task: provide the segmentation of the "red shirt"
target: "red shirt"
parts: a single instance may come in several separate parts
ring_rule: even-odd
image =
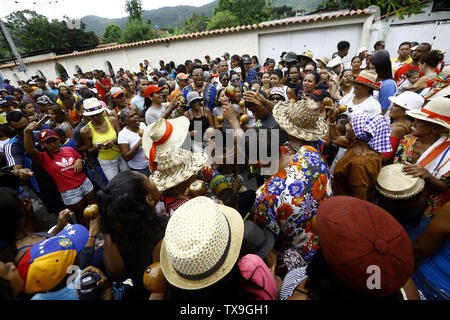
[[[86,180],[85,172],[75,173],[74,168],[74,164],[77,159],[81,159],[81,157],[72,147],[60,147],[61,151],[58,153],[52,153],[53,159],[49,156],[47,152],[40,152],[40,159],[39,163],[55,182],[59,192],[64,192],[78,187]]]
[[[400,68],[395,72],[394,78],[397,83],[404,78],[403,75],[407,72],[412,69],[418,70],[419,72],[419,76],[421,77],[425,75],[419,71],[419,66],[411,66],[410,64],[406,64]],[[436,67],[435,70],[436,74],[440,72],[440,69]]]
[[[105,98],[107,91],[105,91],[97,82],[96,84],[96,88],[99,94],[101,95],[103,101]],[[101,82],[103,86],[107,86],[112,87],[113,85],[110,79],[106,77],[102,79]],[[109,93],[109,90],[108,91]]]

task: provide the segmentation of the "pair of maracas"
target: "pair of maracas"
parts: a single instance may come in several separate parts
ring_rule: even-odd
[[[227,86],[225,89],[225,96],[226,96],[230,99],[231,99],[235,96],[237,92],[235,87],[233,86]],[[241,125],[244,124],[248,123],[248,122],[250,119],[251,118],[247,115],[249,114],[242,114],[239,120]],[[224,119],[223,115],[218,115],[220,116],[216,116],[217,121],[220,123],[224,121]],[[244,108],[245,107],[245,103],[242,99],[240,102],[239,100],[239,106],[240,108]]]
[[[327,107],[333,107],[334,105],[334,103],[332,99],[328,97],[327,97],[323,99],[322,104]],[[338,112],[342,113],[347,111],[347,106],[345,105],[338,105],[337,109],[338,111]]]

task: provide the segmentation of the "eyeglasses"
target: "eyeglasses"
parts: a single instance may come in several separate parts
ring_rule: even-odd
[[[232,81],[240,81],[240,77],[237,77],[231,80]]]

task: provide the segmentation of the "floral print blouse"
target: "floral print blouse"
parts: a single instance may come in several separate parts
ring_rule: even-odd
[[[402,163],[406,162],[411,163],[416,163],[412,160],[414,147],[417,137],[410,134],[403,137],[403,138],[399,143],[394,159],[394,163]],[[448,201],[450,201],[450,191],[445,193],[429,193],[427,200],[427,204],[424,213],[423,218],[427,218],[433,216],[436,212],[438,208]],[[439,179],[445,182],[450,186],[450,172],[447,172]]]
[[[257,190],[254,207],[255,213],[255,224],[264,225],[278,237],[277,245],[280,252],[293,247],[298,250],[306,262],[311,261],[318,248],[318,236],[313,230],[311,221],[321,203],[332,195],[331,184],[328,166],[317,150],[309,146],[302,146],[288,165],[273,176]]]

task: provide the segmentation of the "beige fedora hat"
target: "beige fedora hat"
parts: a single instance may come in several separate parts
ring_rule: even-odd
[[[357,83],[361,85],[364,85],[375,90],[380,90],[380,84],[375,83],[378,76],[376,72],[369,70],[364,70],[360,72],[360,74],[355,78],[350,78],[348,79],[350,82]]]
[[[243,219],[237,210],[226,206],[217,204],[210,198],[199,196],[185,203],[177,209],[168,222],[161,248],[160,255],[161,267],[165,277],[169,283],[178,288],[189,290],[195,290],[207,287],[217,282],[229,273],[238,259],[242,243],[244,231]]]
[[[407,115],[417,119],[434,123],[438,124],[450,130],[450,98],[440,97],[438,98],[432,99],[424,105],[422,109],[418,110],[412,110],[406,111]]]
[[[305,50],[302,54],[297,56],[297,59],[300,61],[301,58],[306,58],[312,61],[313,59],[313,52],[309,50]]]
[[[405,174],[402,170],[403,168],[403,164],[398,163],[394,164],[388,165],[382,168],[377,178],[375,186],[377,191],[382,195],[388,198],[393,199],[407,199],[412,197],[418,194],[423,190],[425,185],[425,181],[421,178],[417,177],[413,177]]]
[[[308,141],[315,141],[321,139],[327,134],[328,126],[325,121],[320,115],[320,107],[313,101],[309,99],[303,99],[296,102],[289,102],[283,101],[276,104],[273,110],[273,114],[275,121],[279,124],[281,128],[289,134],[300,139]]]
[[[104,109],[103,108],[100,102],[97,98],[90,98],[83,101],[84,112],[83,113],[84,116],[91,116],[102,113]]]
[[[323,58],[318,58],[314,60],[322,62],[326,67],[328,65],[329,61],[330,60],[326,57],[321,57]]]

